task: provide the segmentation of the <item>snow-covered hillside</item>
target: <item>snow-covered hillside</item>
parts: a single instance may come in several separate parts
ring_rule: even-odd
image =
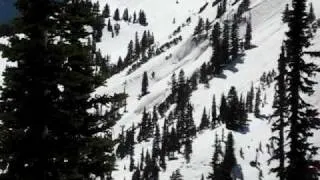
[[[146,12],[149,25],[144,27],[122,23],[123,28],[118,38],[109,38],[110,34],[105,34],[99,46],[104,54],[111,54],[114,62],[117,56],[125,56],[127,44],[133,38],[136,31],[140,32],[146,29],[151,30],[155,35],[156,41],[161,44],[169,40],[170,34],[189,17],[191,17],[191,23],[183,28],[181,33],[182,41],[162,54],[153,58],[131,74],[127,75],[127,69],[113,76],[107,80],[107,86],[96,89],[98,94],[122,92],[125,84],[128,95],[128,110],[118,122],[114,128],[115,137],[120,133],[121,127],[128,128],[134,123],[139,124],[144,106],[151,112],[154,105],[159,105],[170,94],[170,87],[171,75],[183,69],[188,77],[205,62],[209,61],[212,54],[212,49],[207,40],[196,44],[191,40],[193,31],[199,17],[208,18],[211,22],[215,21],[217,6],[212,7],[212,0],[201,0],[197,1],[191,0],[163,0],[159,1],[149,0],[100,0],[101,7],[108,2],[111,8],[118,8],[122,9],[129,7],[129,11],[142,9]],[[200,122],[203,107],[210,108],[212,96],[216,95],[218,103],[221,94],[227,93],[231,86],[235,86],[239,92],[245,93],[253,82],[255,86],[259,86],[259,79],[262,74],[276,68],[276,61],[279,56],[281,43],[285,37],[286,26],[281,20],[283,11],[288,0],[251,0],[250,14],[252,19],[253,29],[253,44],[257,47],[246,51],[242,61],[231,66],[224,71],[222,78],[214,78],[209,83],[210,89],[200,85],[198,89],[192,93],[191,101],[194,107],[194,117],[197,127]],[[245,134],[234,133],[237,159],[242,168],[245,180],[253,180],[259,178],[259,170],[255,167],[250,166],[250,161],[255,160],[257,153],[264,179],[271,180],[275,179],[274,174],[269,174],[270,167],[266,161],[271,157],[266,152],[266,145],[271,134],[270,125],[266,119],[258,119],[250,115],[250,121],[249,132]],[[211,170],[210,164],[216,132],[221,136],[222,130],[227,135],[227,131],[223,126],[213,130],[206,130],[197,135],[193,143],[193,151],[190,163],[187,164],[182,156],[176,160],[168,161],[167,170],[160,172],[160,180],[168,180],[173,171],[180,169],[185,179],[192,180],[200,179],[202,174],[206,176]],[[112,174],[116,180],[131,179],[132,173],[129,172],[129,157],[117,161],[117,170]],[[138,98],[141,88],[142,74],[145,70],[148,74],[155,73],[155,78],[149,80],[149,89],[150,93],[139,100]],[[268,116],[272,111],[271,105],[274,92],[273,85],[262,92],[267,95],[267,103],[261,112]],[[152,140],[135,145],[135,162],[139,162],[141,150],[152,149]],[[320,110],[320,86],[319,83],[316,87],[316,93],[309,100]],[[233,1],[229,0],[226,15],[221,19],[225,19],[236,10],[237,4],[232,6]],[[311,49],[320,50],[320,33],[315,36]],[[320,1],[312,0],[317,16],[320,16]],[[320,145],[320,134],[316,133],[314,139],[316,144]],[[197,12],[206,2],[210,3],[202,13]],[[240,158],[239,151],[241,147],[244,152],[244,159]],[[263,153],[256,151],[261,141]],[[163,118],[158,122],[163,126]],[[315,79],[320,82],[319,74]],[[167,55],[173,56],[166,60]]]
[[[114,139],[118,136],[122,128],[129,129],[133,123],[137,125],[141,121],[143,109],[151,112],[154,106],[160,105],[171,92],[171,77],[173,73],[178,74],[180,70],[184,70],[186,77],[190,77],[195,71],[199,70],[202,64],[209,61],[213,51],[208,39],[197,43],[192,40],[195,27],[198,22],[199,17],[208,18],[212,26],[217,21],[222,21],[231,17],[240,3],[233,4],[234,0],[228,0],[226,15],[216,20],[217,6],[212,7],[213,0],[98,0],[102,10],[107,2],[111,7],[111,16],[115,9],[119,8],[121,13],[127,7],[131,15],[134,11],[144,10],[147,16],[148,26],[142,26],[122,21],[118,22],[121,27],[119,35],[112,38],[106,27],[101,42],[97,44],[103,55],[110,55],[112,63],[116,63],[119,56],[124,57],[127,52],[127,47],[130,40],[134,40],[136,31],[141,38],[143,31],[148,30],[154,33],[156,45],[160,46],[174,38],[172,34],[178,26],[182,26],[180,34],[182,41],[168,49],[163,53],[152,58],[132,73],[128,74],[129,67],[114,75],[106,80],[106,86],[97,88],[95,94],[110,94],[123,92],[125,87],[127,95],[127,113],[122,108],[123,116],[113,128]],[[231,86],[235,86],[239,93],[245,93],[250,89],[252,82],[255,87],[260,86],[260,78],[263,73],[277,69],[277,62],[280,52],[280,47],[285,37],[286,26],[282,21],[282,13],[288,0],[251,0],[250,12],[246,12],[246,16],[251,16],[253,31],[252,44],[256,47],[245,51],[244,56],[236,62],[228,66],[220,77],[216,77],[209,81],[209,88],[203,84],[199,85],[197,90],[192,92],[191,101],[194,108],[193,117],[197,126],[199,126],[203,108],[210,109],[214,94],[219,107],[221,94],[227,94]],[[275,175],[269,173],[270,166],[267,161],[271,156],[267,152],[267,144],[271,135],[270,125],[268,119],[256,119],[253,114],[249,114],[249,132],[245,133],[233,132],[235,143],[235,151],[237,162],[241,167],[245,180],[257,180],[262,173],[264,180],[276,180]],[[223,125],[213,130],[209,129],[198,133],[193,142],[193,150],[190,163],[186,162],[182,155],[178,155],[178,159],[167,161],[167,171],[160,170],[160,180],[168,180],[173,171],[179,168],[185,180],[200,180],[202,175],[207,176],[212,170],[210,163],[214,148],[215,134],[227,136],[228,130]],[[115,180],[131,179],[132,174],[129,170],[129,155],[123,159],[116,159],[117,170],[112,173]],[[264,89],[262,94],[266,96],[266,103],[261,110],[263,115],[271,115],[274,90],[274,83]],[[136,143],[135,148],[135,163],[139,162],[142,149],[151,151],[152,145],[152,138],[148,142]],[[146,71],[150,76],[154,73],[154,78],[149,78],[149,94],[140,98],[142,75]],[[315,86],[316,92],[309,100],[320,112],[320,83]],[[312,42],[311,50],[320,50],[320,32],[319,28]],[[308,0],[314,5],[316,15],[320,18],[320,0]],[[320,133],[316,131],[313,141],[320,146]],[[260,163],[258,168],[249,164],[257,158]],[[209,2],[208,6],[199,14],[199,9]],[[160,130],[163,125],[164,117],[159,120]],[[4,71],[5,63],[0,63],[0,70]],[[320,75],[314,77],[316,81],[320,82]],[[244,153],[244,158],[240,157],[240,148]],[[186,23],[187,18],[191,18],[191,23]],[[110,18],[113,24],[114,20]]]

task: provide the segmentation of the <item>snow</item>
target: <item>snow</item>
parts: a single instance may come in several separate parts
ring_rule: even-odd
[[[208,6],[202,13],[198,14],[199,9],[206,1],[195,2],[188,0],[180,0],[178,5],[173,1],[166,0],[160,1],[142,0],[138,2],[127,0],[109,1],[112,7],[129,7],[133,9],[142,9],[146,12],[150,30],[154,33],[159,44],[169,41],[170,34],[189,17],[191,17],[191,23],[182,28],[181,35],[184,40],[158,56],[153,58],[128,76],[125,70],[107,80],[107,87],[98,88],[96,94],[122,92],[125,82],[128,95],[128,110],[114,128],[115,136],[119,134],[121,127],[129,128],[133,123],[139,124],[144,106],[151,112],[154,105],[158,105],[169,95],[171,76],[175,71],[177,75],[182,68],[185,72],[186,76],[190,77],[193,72],[200,68],[203,62],[209,61],[212,51],[207,40],[195,45],[191,38],[192,34],[199,17],[208,18],[212,23],[216,13],[216,7],[211,7],[211,0]],[[259,83],[259,79],[262,74],[276,68],[281,46],[287,26],[281,20],[285,4],[290,1],[278,0],[252,0],[250,13],[253,27],[253,44],[257,47],[245,52],[245,56],[225,70],[222,78],[215,78],[209,82],[210,89],[199,84],[198,90],[192,93],[191,101],[195,109],[194,118],[197,126],[200,122],[203,107],[210,109],[213,94],[219,104],[221,94],[227,93],[231,86],[235,86],[239,93],[246,93],[252,83],[257,87]],[[258,169],[250,166],[250,162],[256,159],[256,150],[261,142],[264,153],[259,153],[259,161],[265,179],[271,180],[276,179],[273,174],[269,173],[270,167],[275,164],[268,165],[267,160],[271,157],[266,152],[266,144],[271,135],[270,126],[267,120],[256,119],[250,114],[250,131],[246,134],[234,133],[237,159],[240,164],[246,180],[258,179],[259,173]],[[197,135],[193,142],[193,153],[189,165],[180,154],[178,160],[167,161],[167,170],[160,172],[161,180],[168,180],[173,171],[179,168],[185,179],[199,179],[203,173],[206,177],[211,170],[210,165],[213,150],[214,136],[217,131],[221,137],[221,132],[224,127],[220,127],[214,130],[207,130]],[[128,171],[129,157],[117,161],[119,170],[113,173],[114,179],[131,179],[132,174]],[[141,86],[141,79],[144,71],[150,74],[155,71],[155,79],[149,79],[149,88],[150,94],[138,100]],[[272,98],[274,93],[273,86],[264,90],[267,95],[267,103],[261,112],[267,115],[272,113]],[[138,143],[135,147],[135,163],[139,162],[141,150],[151,149],[152,138],[149,142]],[[320,86],[316,85],[317,90],[311,101],[319,109],[320,101]],[[316,36],[314,44],[319,50],[320,42],[320,37]],[[320,3],[314,0],[314,7],[318,9],[317,14],[319,14]],[[241,159],[239,155],[240,147],[244,152],[245,159]],[[313,141],[319,145],[319,134],[316,134]],[[230,6],[232,1],[229,1],[229,14],[236,8]],[[130,26],[133,32],[140,28]],[[110,46],[109,52],[118,51]],[[172,23],[172,18],[176,18],[176,24]],[[168,60],[164,57],[172,55]],[[163,118],[159,122],[162,127]],[[100,44],[108,44],[106,41]],[[223,19],[228,18],[227,14]],[[320,79],[319,75],[316,80]]]

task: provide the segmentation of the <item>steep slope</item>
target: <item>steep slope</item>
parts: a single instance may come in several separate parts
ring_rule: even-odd
[[[158,105],[170,94],[170,79],[173,72],[178,73],[182,68],[186,73],[187,78],[204,62],[209,61],[212,51],[208,41],[203,41],[198,44],[194,44],[191,38],[196,23],[199,16],[207,18],[211,21],[215,20],[216,7],[211,7],[211,1],[206,9],[201,14],[197,13],[199,9],[206,1],[201,1],[196,3],[186,0],[175,4],[171,1],[161,1],[161,3],[147,0],[137,2],[126,0],[122,1],[110,2],[111,6],[123,8],[127,6],[134,9],[145,9],[150,24],[148,27],[154,32],[158,43],[165,42],[172,31],[190,16],[192,23],[184,28],[181,33],[183,41],[163,54],[154,58],[129,75],[124,71],[110,78],[107,82],[108,86],[99,88],[96,93],[111,93],[123,91],[125,81],[128,95],[128,110],[114,128],[115,135],[120,134],[121,127],[128,128],[134,123],[139,124],[144,106],[151,112],[153,105]],[[216,95],[218,103],[221,93],[227,93],[231,86],[235,86],[239,91],[245,93],[253,82],[255,86],[259,86],[259,78],[263,73],[276,68],[276,61],[280,52],[280,48],[287,27],[281,21],[283,8],[288,1],[278,0],[252,0],[250,13],[253,25],[253,44],[258,47],[245,52],[245,56],[237,63],[228,67],[225,71],[222,78],[215,78],[209,82],[210,88],[205,88],[202,84],[192,95],[191,100],[195,109],[194,114],[195,123],[199,125],[203,107],[210,108],[212,96]],[[249,128],[250,132],[246,134],[234,133],[236,145],[236,153],[238,162],[241,166],[244,174],[244,179],[251,180],[259,178],[260,172],[258,168],[250,166],[250,161],[254,161],[257,155],[264,178],[270,180],[275,179],[274,174],[269,174],[270,166],[266,161],[271,157],[267,153],[266,144],[271,134],[268,121],[254,118],[250,116],[251,123]],[[200,179],[203,173],[206,177],[211,170],[210,165],[213,149],[215,132],[221,136],[222,126],[212,131],[205,131],[199,134],[193,143],[193,151],[191,162],[187,164],[181,154],[177,160],[167,162],[167,172],[160,171],[160,179],[168,179],[174,170],[179,168],[185,179]],[[113,172],[115,179],[131,179],[131,174],[128,170],[129,164],[129,157],[117,161],[118,171]],[[141,78],[144,71],[150,74],[155,71],[155,78],[150,80],[149,91],[151,93],[139,100],[138,98],[141,86]],[[139,162],[141,150],[152,149],[152,140],[135,145],[135,162]],[[271,108],[273,93],[273,85],[263,92],[267,97],[267,103],[262,111],[267,115],[272,112]],[[320,91],[317,91],[311,100],[319,108]],[[223,19],[228,18],[238,5],[232,6],[229,0],[227,15]],[[313,1],[317,14],[319,14],[320,6],[317,1]],[[319,48],[318,35],[314,39],[315,49]],[[245,159],[240,158],[239,151],[242,147]],[[141,30],[133,28],[130,36],[134,37],[134,32]],[[262,152],[257,152],[260,143],[262,143]],[[319,134],[315,134],[315,142],[319,144],[318,140]],[[172,18],[176,18],[176,24],[172,23]],[[165,58],[169,55],[173,55],[167,60]],[[160,127],[164,119],[160,119]],[[158,9],[166,9],[162,11],[155,11]],[[115,43],[119,41],[110,39]],[[223,134],[227,135],[227,129]]]

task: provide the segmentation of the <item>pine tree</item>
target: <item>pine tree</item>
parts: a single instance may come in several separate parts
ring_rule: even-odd
[[[277,78],[276,76],[276,93],[274,101],[274,106],[272,106],[276,109],[273,114],[272,117],[277,119],[273,121],[272,126],[272,131],[277,133],[276,135],[272,136],[270,140],[277,143],[277,147],[274,151],[274,153],[270,160],[277,160],[279,161],[279,165],[271,170],[271,171],[276,173],[280,180],[284,180],[285,178],[285,154],[284,149],[285,141],[284,136],[285,138],[284,129],[286,125],[287,127],[286,115],[287,111],[286,92],[286,85],[285,80],[287,72],[286,71],[286,58],[284,47],[282,47],[280,56],[278,60],[278,68],[279,74]]]
[[[239,28],[238,23],[236,15],[233,20],[231,36],[231,53],[230,51],[231,55],[231,58],[233,61],[236,60],[239,54]]]
[[[254,112],[255,117],[259,117],[260,116],[260,112],[261,98],[261,90],[259,87],[256,93],[255,101]]]
[[[246,103],[246,107],[248,112],[251,113],[253,112],[253,106],[254,94],[255,96],[254,90],[253,83],[251,84],[251,88],[250,90],[247,94]]]
[[[102,16],[105,18],[109,18],[110,16],[110,8],[107,2],[102,13]]]
[[[220,106],[219,113],[220,111],[219,121],[222,121],[220,122],[225,123],[227,121],[228,111],[228,107],[226,99],[224,93],[221,98]]]
[[[160,147],[161,139],[160,134],[160,130],[158,125],[157,123],[155,133],[153,141],[152,152],[152,157],[154,158],[158,158],[160,155],[160,151],[161,151]]]
[[[245,42],[244,47],[245,49],[249,49],[251,46],[252,32],[252,27],[251,22],[248,22],[247,24],[245,38]]]
[[[111,23],[110,19],[108,20],[107,29],[110,33],[111,32],[113,31],[113,27]]]
[[[114,13],[113,19],[116,21],[120,21],[120,13],[118,8],[117,8]]]
[[[140,58],[141,50],[140,42],[139,39],[138,32],[136,32],[135,37],[135,51],[134,49],[135,58],[136,60]]]
[[[1,105],[2,122],[1,127],[1,152],[3,152],[0,157],[3,167],[8,168],[0,177],[7,179],[84,179],[90,174],[102,177],[107,173],[107,178],[111,179],[111,172],[114,168],[113,143],[110,134],[110,128],[114,123],[115,119],[109,118],[107,111],[106,116],[102,116],[96,108],[93,115],[86,110],[90,107],[98,107],[103,103],[110,103],[113,107],[113,102],[108,101],[107,96],[96,98],[90,98],[90,94],[94,91],[95,87],[102,85],[102,80],[96,77],[93,71],[93,60],[91,43],[83,43],[79,40],[88,39],[90,34],[85,27],[92,26],[94,19],[92,9],[82,5],[85,2],[71,1],[55,2],[46,0],[28,1],[18,0],[16,5],[21,14],[16,25],[25,36],[21,38],[11,37],[9,41],[11,45],[3,48],[3,56],[13,62],[18,62],[17,66],[8,68],[5,73],[4,86],[2,90]],[[60,26],[53,28],[49,24],[55,24],[59,21]],[[53,43],[57,39],[66,39],[57,43]],[[95,136],[103,132],[107,134],[104,136]],[[93,160],[89,163],[85,157]],[[19,57],[13,55],[19,53]],[[62,86],[63,90],[58,87]]]
[[[223,179],[222,177],[221,160],[221,156],[223,155],[221,147],[221,144],[218,138],[218,136],[216,133],[215,136],[214,154],[213,154],[211,163],[212,171],[213,172],[209,173],[208,179],[214,180],[219,179]]]
[[[287,33],[287,39],[285,42],[285,47],[287,55],[288,72],[287,75],[286,82],[288,82],[288,93],[287,97],[288,103],[288,120],[290,124],[287,138],[290,145],[290,149],[287,153],[288,161],[287,175],[286,179],[297,179],[306,180],[312,179],[312,176],[317,176],[311,170],[309,164],[313,156],[316,149],[308,139],[313,135],[312,130],[319,129],[320,125],[317,110],[304,100],[303,95],[305,94],[310,95],[314,92],[313,87],[316,83],[309,78],[314,75],[319,68],[313,63],[306,62],[303,58],[304,53],[303,49],[309,46],[309,38],[306,32],[307,32],[308,26],[306,8],[306,0],[292,0],[292,13],[288,20],[288,25],[289,29]]]
[[[194,31],[194,34],[192,35],[197,35],[201,34],[204,29],[204,22],[203,18],[200,17],[198,21],[198,25],[196,27]]]
[[[206,113],[206,108],[204,108],[200,124],[199,129],[202,130],[208,128],[210,124],[209,119]]]
[[[139,168],[137,168],[133,174],[132,176],[132,180],[141,180],[141,173]]]
[[[215,128],[218,123],[217,114],[216,99],[214,94],[212,100],[211,115],[211,128]]]
[[[212,33],[212,37],[211,37],[213,44],[212,42],[213,50],[213,54],[211,58],[211,66],[212,66],[211,70],[213,70],[213,73],[216,74],[220,74],[221,72],[222,64],[224,63],[222,57],[222,52],[220,40],[221,32],[220,23],[217,22],[214,26]]]
[[[225,64],[229,63],[230,49],[230,41],[229,43],[230,37],[230,30],[228,21],[224,21],[224,26],[222,38],[222,43],[221,47],[222,51],[221,57],[223,61],[222,65],[223,64]]]
[[[132,40],[129,42],[127,54],[124,60],[124,63],[126,66],[130,64],[132,61],[134,57],[133,40],[132,42]]]
[[[287,23],[289,20],[291,12],[289,9],[289,4],[286,4],[286,5],[285,9],[283,13],[282,20],[284,23]]]
[[[170,177],[170,180],[183,180],[182,177],[182,176],[179,169],[175,170],[177,171],[174,171]]]
[[[129,170],[131,173],[134,169],[135,168],[134,159],[132,155],[130,155],[130,161]]]
[[[129,19],[129,13],[127,8],[126,7],[123,13],[122,19],[125,21],[128,21]]]
[[[184,156],[185,158],[187,163],[189,163],[191,158],[191,156],[190,156],[192,152],[192,140],[189,138],[187,138],[185,144],[184,152]]]
[[[313,5],[314,4],[310,3],[310,7],[309,12],[307,18],[309,24],[310,22],[310,24],[316,20],[316,17],[314,11]]]
[[[147,26],[148,25],[145,12],[142,10],[140,10],[139,15],[139,19],[138,17],[139,23],[140,24],[143,26]]]
[[[144,72],[143,75],[142,79],[142,83],[141,96],[144,96],[149,93],[148,90],[148,84],[149,86],[148,81],[148,77],[147,72]]]
[[[230,175],[231,173],[232,168],[237,164],[236,158],[234,152],[234,141],[232,133],[230,132],[227,137],[227,139],[225,151],[224,158],[221,164],[221,168],[223,177],[222,179],[231,179]]]

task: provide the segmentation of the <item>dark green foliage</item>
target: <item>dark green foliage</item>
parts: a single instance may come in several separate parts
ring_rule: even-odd
[[[251,22],[248,22],[247,24],[245,38],[244,48],[247,49],[249,49],[251,47],[252,33],[252,27]]]
[[[236,15],[233,20],[231,36],[231,48],[230,55],[231,53],[231,58],[233,61],[236,60],[239,54],[239,27]]]
[[[117,8],[114,13],[113,19],[116,21],[120,21],[120,13],[118,8]]]
[[[187,164],[188,163],[190,162],[191,156],[190,156],[192,152],[192,140],[189,138],[188,137],[185,143],[184,152],[184,156],[186,160]]]
[[[160,130],[158,124],[157,124],[155,129],[154,140],[153,138],[152,154],[152,158],[157,159],[158,159],[158,158],[160,155],[160,151],[161,151],[160,147],[161,139],[160,134]]]
[[[260,116],[260,112],[261,98],[261,90],[259,87],[256,93],[255,100],[254,113],[255,117],[259,117]]]
[[[227,139],[225,151],[224,158],[221,164],[221,169],[223,178],[221,179],[230,180],[231,180],[231,176],[230,178],[232,168],[237,164],[236,158],[234,152],[234,141],[232,133],[229,133]]]
[[[211,115],[211,128],[215,128],[217,126],[218,122],[217,110],[216,103],[215,95],[214,94],[212,100]]]
[[[212,180],[221,179],[222,179],[221,158],[223,155],[222,149],[221,147],[221,143],[219,139],[217,134],[215,134],[215,139],[214,152],[212,158],[211,165],[212,171],[213,172],[209,173],[208,179]]]
[[[253,83],[252,82],[251,87],[250,91],[247,93],[246,102],[246,106],[247,112],[252,113],[253,111],[253,102],[255,94],[254,91]]]
[[[96,87],[103,84],[103,79],[94,74],[93,48],[91,43],[82,43],[82,39],[88,39],[90,34],[85,27],[94,25],[97,5],[92,8],[91,2],[79,1],[50,1],[46,0],[32,1],[19,0],[16,7],[20,10],[21,15],[15,25],[26,36],[21,38],[14,36],[10,38],[11,46],[4,47],[3,56],[11,62],[17,63],[16,67],[8,67],[5,72],[4,86],[2,90],[1,105],[1,117],[2,121],[1,128],[1,162],[3,166],[8,168],[4,176],[8,179],[88,179],[90,174],[111,179],[111,172],[114,168],[113,144],[110,128],[119,117],[115,104],[122,99],[122,94],[115,97],[103,96],[94,98],[90,98]],[[113,111],[108,111],[103,115],[99,109],[108,102],[112,107]],[[97,136],[98,132],[105,136]],[[87,112],[91,107],[92,113]],[[58,25],[53,28],[52,24]]]
[[[275,160],[279,161],[279,165],[271,170],[271,172],[275,172],[279,178],[280,180],[284,180],[285,178],[285,153],[284,149],[285,141],[284,136],[285,136],[284,132],[284,128],[288,125],[286,119],[287,108],[286,93],[286,84],[285,80],[287,72],[286,71],[286,59],[285,50],[283,46],[281,49],[282,50],[280,56],[278,60],[278,68],[279,74],[276,78],[276,93],[274,99],[274,103],[273,107],[276,109],[273,114],[271,118],[278,118],[273,121],[272,126],[272,132],[277,132],[277,134],[273,136],[272,136],[270,140],[271,140],[273,144],[275,142],[277,144],[277,148],[274,150],[273,155],[270,160],[270,161]]]
[[[221,28],[219,23],[217,22],[214,26],[211,37],[212,41],[213,54],[211,58],[211,69],[213,74],[220,74],[222,70],[222,66],[224,62],[222,54],[221,43],[220,37],[221,35]]]
[[[229,63],[230,49],[230,29],[228,21],[224,21],[224,26],[222,38],[222,42],[221,49],[222,49],[221,53],[221,57],[223,61],[224,62],[221,64],[225,64]]]
[[[204,29],[204,22],[203,18],[200,17],[198,21],[198,25],[195,27],[194,34],[192,35],[197,35],[201,34],[201,33]]]
[[[127,8],[126,7],[123,13],[122,19],[125,21],[128,21],[129,19],[129,13]]]
[[[143,74],[142,81],[141,96],[144,96],[149,93],[148,90],[149,83],[148,82],[148,76],[147,72],[144,72]]]
[[[287,63],[288,69],[286,81],[288,84],[288,93],[287,97],[288,103],[288,110],[289,132],[287,138],[290,145],[290,149],[286,156],[288,158],[287,179],[297,179],[304,180],[315,179],[318,177],[311,170],[309,164],[317,149],[310,142],[309,138],[313,136],[312,130],[319,129],[320,125],[317,110],[312,107],[309,103],[304,100],[303,95],[312,95],[314,91],[313,87],[316,83],[310,78],[319,70],[318,66],[313,63],[306,62],[303,58],[303,50],[310,45],[309,38],[310,38],[307,34],[308,25],[306,9],[306,0],[292,0],[292,13],[288,20],[288,25],[289,29],[286,34],[287,38],[285,42],[285,47],[287,55]]]
[[[170,177],[170,180],[183,180],[182,176],[179,169],[175,170],[177,171],[174,171]]]
[[[314,4],[310,3],[310,7],[309,12],[307,16],[308,23],[310,23],[310,24],[314,22],[316,19],[316,17],[314,11],[313,5]]]
[[[145,12],[142,10],[140,10],[139,15],[139,19],[138,17],[139,23],[140,24],[143,26],[147,26],[148,25]]]
[[[209,128],[210,124],[209,118],[206,112],[206,109],[204,108],[200,124],[199,129],[200,130],[206,129]]]
[[[137,168],[133,174],[132,176],[132,180],[141,180],[141,173],[139,168]]]
[[[109,18],[110,16],[110,8],[107,2],[103,10],[102,15],[104,18]]]
[[[289,20],[291,12],[289,9],[289,4],[286,4],[286,5],[285,9],[283,13],[282,20],[284,23],[287,23]]]

